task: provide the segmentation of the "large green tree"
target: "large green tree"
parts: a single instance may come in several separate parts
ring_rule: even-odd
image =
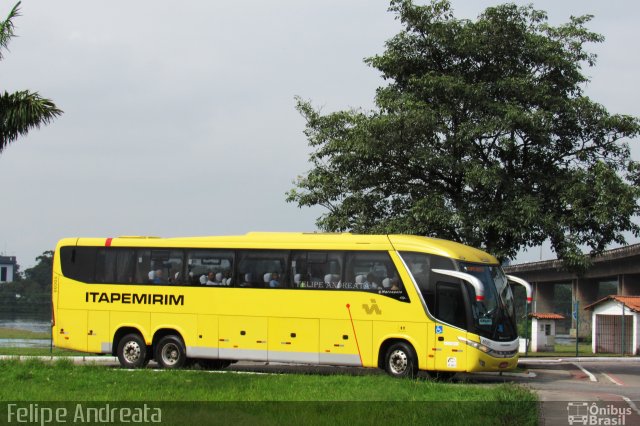
[[[31,129],[39,127],[43,124],[47,124],[54,118],[62,113],[51,100],[43,98],[36,92],[25,90],[9,93],[6,90],[0,93],[0,153],[10,143],[16,140],[19,136],[24,135]],[[15,28],[13,20],[19,16],[20,1],[12,9],[6,19],[0,22],[0,60],[4,59],[3,51],[7,50],[9,42],[13,37]]]
[[[404,27],[400,33],[387,41],[384,53],[364,60],[380,71],[387,84],[377,89],[373,111],[354,109],[325,114],[299,98],[297,108],[307,121],[305,133],[311,148],[312,170],[297,179],[286,199],[301,206],[323,205],[327,210],[316,222],[322,230],[370,233],[407,233],[439,237],[481,247],[503,259],[514,258],[520,249],[538,245],[549,239],[556,254],[572,269],[588,265],[579,248],[586,245],[596,254],[612,242],[625,243],[624,232],[639,233],[640,229],[632,220],[639,211],[638,203],[640,176],[638,164],[631,159],[627,140],[639,135],[640,123],[636,117],[611,113],[583,93],[587,80],[582,67],[595,65],[595,56],[585,50],[584,44],[603,41],[603,37],[585,28],[592,16],[572,17],[568,23],[558,26],[548,25],[546,13],[529,6],[503,5],[487,8],[475,21],[455,19],[448,1],[434,1],[421,7],[408,0],[394,0],[390,7]]]
[[[41,255],[36,257],[37,264],[24,271],[25,279],[32,281],[37,282],[41,288],[46,289],[51,287],[52,278],[53,260],[54,252],[50,250],[43,252]]]

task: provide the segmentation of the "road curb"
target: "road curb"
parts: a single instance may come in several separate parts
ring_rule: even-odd
[[[565,357],[563,358],[520,358],[517,364],[553,364],[577,362],[627,362],[631,363],[640,362],[640,357]]]
[[[98,364],[118,362],[117,357],[109,356],[61,356],[57,355],[45,356],[13,355],[0,355],[0,360],[18,360],[22,361],[33,360],[38,360],[46,362],[51,362],[61,360],[69,360],[75,364],[88,363],[96,363]]]

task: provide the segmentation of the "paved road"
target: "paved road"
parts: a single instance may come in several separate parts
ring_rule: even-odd
[[[541,402],[541,407],[539,423],[543,425],[569,425],[569,416],[573,415],[574,424],[620,424],[631,425],[640,424],[640,363],[633,360],[601,360],[566,360],[551,362],[547,360],[525,360],[519,365],[529,371],[529,375],[506,376],[466,374],[458,376],[458,380],[479,383],[516,382],[528,387],[537,392]]]

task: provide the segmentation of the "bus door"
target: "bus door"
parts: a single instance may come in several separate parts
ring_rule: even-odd
[[[467,338],[467,316],[467,312],[462,282],[454,282],[438,281],[436,285],[435,314],[436,319],[434,332],[435,366],[435,371],[463,371],[467,370],[466,361],[466,348],[459,338]]]

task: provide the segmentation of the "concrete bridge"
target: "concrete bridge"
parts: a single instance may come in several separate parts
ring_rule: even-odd
[[[568,319],[557,323],[559,334],[575,334],[576,320],[572,318],[572,308],[575,301],[579,301],[579,325],[578,336],[583,337],[591,337],[591,312],[583,309],[588,305],[608,295],[618,295],[631,296],[640,295],[640,243],[620,248],[606,251],[592,259],[592,267],[583,275],[579,276],[564,270],[560,261],[554,260],[512,265],[504,268],[507,274],[523,278],[531,283],[533,287],[533,301],[530,310],[534,312],[547,313],[558,313],[563,315]]]

